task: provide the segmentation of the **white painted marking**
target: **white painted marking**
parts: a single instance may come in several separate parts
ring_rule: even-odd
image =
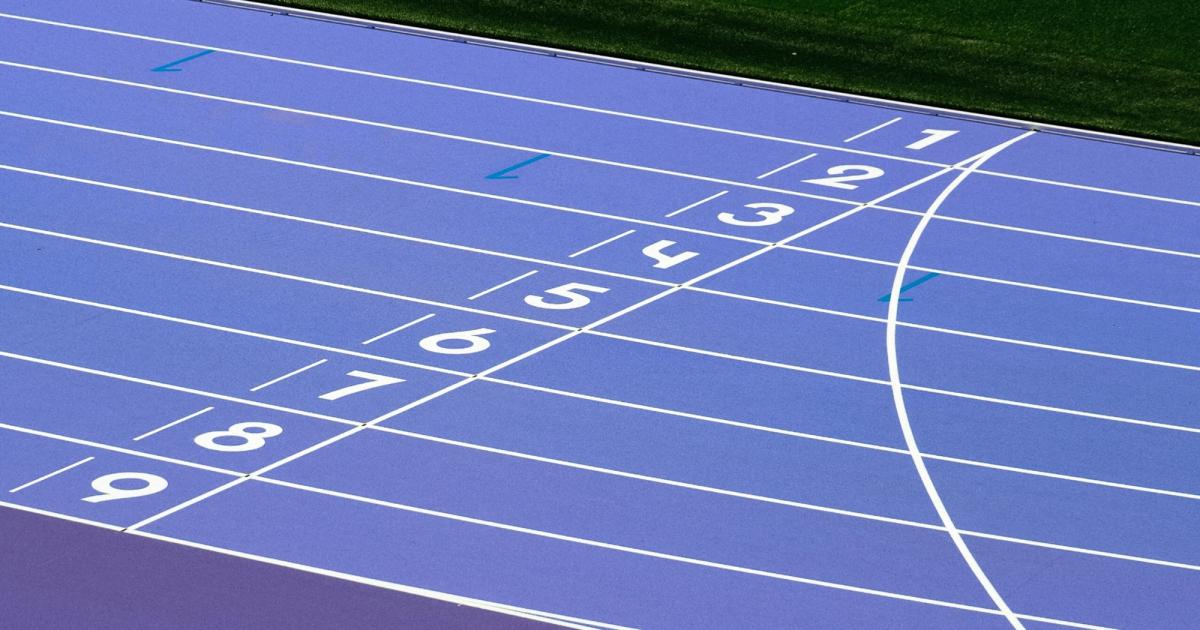
[[[376,336],[361,342],[361,345],[368,345],[400,331],[404,330],[408,328],[435,316],[435,314],[431,313],[391,329]]]
[[[153,429],[133,438],[133,441],[139,441],[145,438],[175,426],[203,414],[213,410],[215,407],[207,407],[167,423],[157,428]]]
[[[79,366],[0,350],[0,356],[42,365],[67,369],[72,371],[110,378],[117,380],[142,384],[164,389],[198,395],[218,400],[239,403],[270,410],[279,411],[351,425],[358,425],[358,422],[332,416],[229,396],[192,388],[186,387]]]
[[[724,190],[687,205],[671,212],[665,215],[665,218],[670,218],[678,215],[691,209],[718,198],[728,193],[728,190]]]
[[[13,488],[9,490],[9,493],[15,493],[70,470],[94,459],[93,455],[85,458],[50,472],[30,481]]]
[[[893,400],[904,438],[915,467],[927,494],[947,532],[961,555],[994,604],[1016,630],[1022,630],[1024,626],[1021,620],[1009,607],[977,561],[967,545],[944,504],[927,468],[915,438],[904,401],[903,385],[900,378],[896,342],[896,333],[900,300],[889,300],[886,333],[887,359]],[[896,267],[891,289],[891,295],[898,296],[904,283],[904,274],[922,234],[937,210],[949,195],[975,170],[990,158],[1012,145],[1034,134],[1030,131],[1005,141],[971,160],[950,184],[944,188],[923,216],[911,235]]]
[[[569,255],[568,258],[574,258],[591,251],[629,235],[635,233],[636,230],[631,229],[579,250]]]
[[[817,153],[810,153],[800,158],[768,171],[755,178],[760,180],[775,174],[806,161],[817,155]]]
[[[473,300],[493,292],[499,289],[519,281],[525,278],[533,275],[537,273],[537,270],[533,270],[520,275],[477,293],[467,298],[469,300]]]
[[[843,140],[843,143],[849,143],[870,134],[887,127],[901,120],[903,117],[896,117],[892,119],[851,136]]]
[[[0,429],[8,430],[94,448],[172,464],[234,476],[240,476],[242,473],[222,468],[125,448],[73,437],[4,423],[0,423]]]
[[[327,362],[327,359],[322,359],[315,362],[272,379],[251,388],[249,391],[256,392],[291,377]]]
[[[429,188],[450,190],[447,187],[360,171],[254,153],[221,147],[183,141],[162,137],[78,123],[52,118],[29,115],[17,112],[0,110],[1,116],[96,132],[104,134],[150,141],[168,145],[195,149],[320,170]],[[623,166],[628,169],[687,179],[767,192],[844,204],[851,204],[855,202],[834,197],[726,179],[641,166],[608,162],[609,166]],[[539,149],[524,149],[566,157],[575,157],[568,154],[560,154]],[[599,160],[588,159],[585,161],[603,162]]]
[[[113,248],[127,251],[131,251],[222,268],[230,269],[349,291],[466,312],[566,330],[572,327],[508,314],[478,309],[366,288],[348,285],[239,265],[134,246],[12,224],[0,222],[0,228],[5,228]]]
[[[852,149],[844,146],[829,145],[781,137],[624,112],[473,88],[336,66],[173,40],[4,13],[0,13],[0,17],[147,41],[152,41],[290,64],[449,89],[602,114],[740,136],[869,156],[898,161],[944,167],[942,163],[908,157]],[[1200,206],[1200,201],[1193,201],[1154,196],[1010,174],[979,170],[979,173],[1052,185],[1088,189],[1112,194],[1138,197],[1195,206]],[[1126,137],[1109,134],[1097,134],[1122,138]],[[66,72],[47,68],[47,71]],[[12,62],[1,62],[16,65]]]

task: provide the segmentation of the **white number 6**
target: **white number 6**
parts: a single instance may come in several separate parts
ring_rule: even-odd
[[[483,336],[497,331],[487,328],[480,328],[471,330],[442,333],[423,338],[419,343],[420,348],[429,352],[452,355],[469,354],[484,351],[490,347],[490,341]],[[451,346],[446,342],[465,342],[466,346]]]
[[[545,294],[566,298],[565,302],[547,300],[543,297],[538,295],[529,295],[524,298],[524,303],[537,308],[553,310],[564,310],[580,308],[590,303],[590,298],[578,292],[606,293],[609,289],[602,287],[575,282],[571,282],[560,286],[545,290]]]

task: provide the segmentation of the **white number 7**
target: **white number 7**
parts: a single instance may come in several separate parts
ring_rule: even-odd
[[[338,389],[319,396],[320,399],[333,401],[341,398],[347,396],[383,386],[401,383],[404,379],[376,374],[357,370],[347,372],[347,376],[364,379],[364,382]]]

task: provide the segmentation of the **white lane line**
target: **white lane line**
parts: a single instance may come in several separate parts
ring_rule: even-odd
[[[189,48],[208,50],[234,55],[357,75],[442,88],[607,115],[778,142],[938,167],[949,166],[942,163],[908,157],[854,149],[844,146],[824,144],[788,138],[624,112],[461,86],[400,76],[279,57],[231,49],[80,25],[5,13],[0,13],[0,18],[4,18],[147,41],[171,44]],[[981,170],[977,173],[1058,186],[1063,186],[1200,207],[1200,202],[1142,194],[1011,174]],[[951,165],[954,170],[960,167]]]
[[[42,437],[55,440],[133,456],[227,475],[236,476],[242,474],[232,470],[188,461],[171,457],[164,456],[73,437],[4,423],[0,423],[0,429]]]
[[[939,214],[934,217],[934,221],[944,221],[1038,236],[1079,242],[1108,247],[1141,251],[1152,253],[1192,258],[1200,258],[1200,252],[1192,252],[1126,242],[1108,240],[1012,225],[1002,224],[948,215]],[[921,212],[885,206],[880,205],[878,209],[889,212],[919,217]]]
[[[636,230],[630,230],[626,231],[579,250],[569,255],[568,258],[574,258],[591,251],[629,235],[635,233]]]
[[[836,508],[694,484],[529,454],[380,426],[371,426],[370,429],[411,438],[560,466],[573,468],[709,493],[874,521],[945,532],[944,526]],[[0,428],[41,437],[213,472],[233,476],[244,475],[236,471],[119,447],[44,431],[0,423]],[[1200,566],[1172,561],[1064,545],[983,532],[963,531],[964,535],[999,540],[1015,544],[1052,548],[1076,553],[1114,558],[1127,561],[1200,571]],[[926,454],[926,457],[964,465],[991,468],[1010,472],[1052,477],[1072,481],[1200,499],[1199,496],[1042,472],[967,460]],[[908,455],[906,449],[878,448],[899,455]]]
[[[517,260],[536,261],[540,260],[501,252],[385,231],[292,215],[141,188],[38,170],[0,163],[0,170],[5,170],[94,186],[232,210],[236,211],[386,237],[511,258]],[[559,205],[526,200],[461,189],[448,189],[434,185],[427,186],[441,191],[478,197],[527,206],[639,225],[643,225],[675,231],[761,245],[767,242],[759,239],[658,222]],[[557,264],[563,267],[613,275],[624,275],[560,263],[541,261],[545,264]]]
[[[9,490],[9,493],[16,493],[29,487],[63,473],[88,462],[94,459],[94,456],[90,456],[50,472],[30,481],[13,488]]]
[[[1013,473],[1106,487],[1115,489],[1155,494],[1196,501],[1200,501],[1200,494],[1176,491],[1078,476],[997,464],[923,452],[922,458]]]
[[[617,630],[637,630],[633,628],[583,619],[495,602],[483,600],[345,573],[270,557],[253,554],[148,532],[135,530],[124,532],[131,535],[182,546],[301,571],[308,573],[410,594],[464,606],[468,606],[580,630],[593,630],[597,628],[609,628]],[[0,500],[0,506],[64,521],[87,525],[107,530],[121,532],[124,528],[109,524]],[[572,624],[569,619],[576,619],[585,626]]]
[[[277,377],[251,388],[249,391],[256,392],[284,380],[327,362],[327,359],[321,359],[310,364]]]
[[[386,426],[376,425],[371,429],[423,441],[431,442],[508,457],[619,477],[713,494],[825,513],[894,524],[923,529],[944,530],[940,525],[826,506],[686,482],[553,458],[407,431]]]
[[[769,191],[849,204],[854,202],[796,190],[768,189],[751,183],[604,159],[597,158],[536,147],[485,140],[471,137],[432,131],[380,122],[270,104],[128,81],[0,60],[0,66],[7,66],[166,93],[318,118],[449,140],[507,149],[526,153],[533,152],[583,162],[624,169],[740,187],[757,188]]]
[[[281,213],[150,190],[23,168],[0,163],[0,170],[15,172],[138,194],[277,219],[338,230],[421,244],[520,261],[534,263],[630,280],[649,284],[670,285],[665,281],[605,270],[470,246],[461,244],[418,237],[392,232]],[[666,224],[653,224],[656,226],[721,238],[739,240],[743,239],[697,230],[672,227]],[[640,223],[636,220],[580,210],[590,215],[625,223]]]
[[[537,273],[537,270],[533,270],[520,275],[500,283],[500,284],[490,287],[467,298],[469,300],[474,300],[511,284],[512,284]]]
[[[714,194],[675,210],[665,215],[665,218],[670,218],[678,215],[691,209],[718,198],[728,193],[728,190],[724,190]]]
[[[306,342],[298,340],[270,335],[150,312],[44,292],[32,290],[0,284],[0,291],[5,291],[90,307],[189,326],[270,341],[354,357],[458,376],[466,376],[470,374],[464,372],[417,363],[389,357]]]
[[[435,316],[435,314],[430,313],[384,332],[362,342],[361,345],[368,345],[387,337],[395,333],[406,329],[419,323],[429,319]]]
[[[0,163],[0,170],[15,172],[208,206],[320,226],[495,256],[666,286],[671,283],[660,280],[485,249],[360,227],[184,196],[14,166]],[[1200,259],[1200,253],[1194,253],[1079,236],[948,216],[936,215],[934,219],[1041,236],[1154,253]],[[520,200],[516,202],[574,214],[579,214],[623,222],[697,234],[710,237],[765,246],[769,241],[650,221],[567,207]],[[859,257],[823,250],[787,245],[787,249],[893,266],[894,262]],[[891,207],[881,204],[873,207],[882,211],[920,217],[920,212]],[[670,217],[728,193],[722,191],[714,195],[674,211],[665,216]],[[972,276],[945,271],[937,271],[947,275],[957,275],[980,281],[1002,283],[1006,281],[984,276]],[[1038,290],[1042,285],[1028,285]]]
[[[370,426],[366,428],[413,438],[497,454],[647,481],[740,498],[779,504],[798,508],[921,528],[945,531],[941,526],[746,493],[676,481],[517,452],[380,426]],[[0,423],[1,428],[120,453],[236,476],[242,474],[235,471],[32,429]],[[965,465],[990,468],[1021,474],[1029,474],[1085,483],[1199,499],[1200,496],[1030,470],[942,456],[925,455],[930,458]],[[1118,558],[1130,561],[1157,564],[1200,571],[1200,567],[1176,562],[1075,547],[1066,547],[1044,542],[977,532],[962,532],[967,535],[997,539],[1020,544],[1058,548],[1080,553]],[[906,450],[809,435],[760,427],[771,432],[888,452],[899,455],[908,455]],[[569,393],[563,395],[691,418],[705,419],[703,416]],[[483,380],[551,393],[560,393],[556,390],[485,377]],[[719,423],[750,428],[757,428],[752,425],[712,419]],[[286,462],[280,461],[265,468],[272,469]],[[463,383],[458,381],[447,389],[454,389]],[[423,401],[415,401],[406,407],[418,406]],[[435,397],[441,394],[436,392],[425,398]],[[302,454],[294,454],[287,462]],[[359,424],[343,420],[347,424]],[[365,428],[356,425],[355,430]]]
[[[1052,180],[993,171],[979,170],[978,173],[1010,179],[1030,182],[1114,195],[1189,206],[1200,207],[1200,200],[1189,200],[1120,190],[1074,183]]]
[[[878,385],[889,385],[889,380],[802,366],[786,363],[680,345],[676,344],[634,337],[604,331],[592,330],[587,334],[614,339],[636,344],[662,348],[745,363],[770,367],[792,371]]]
[[[817,155],[817,153],[810,153],[800,158],[759,175],[755,178],[760,180],[775,174],[806,161]]]
[[[903,385],[900,376],[897,352],[896,334],[900,299],[891,299],[888,304],[888,312],[885,341],[892,396],[900,426],[913,463],[928,496],[948,534],[965,562],[997,608],[1008,620],[1015,630],[1023,630],[1024,624],[1011,609],[981,567],[963,538],[942,499],[932,479],[915,438],[905,404]],[[939,208],[954,190],[975,170],[985,162],[1005,149],[1035,133],[1028,131],[990,149],[969,162],[941,192],[929,207],[912,233],[896,267],[891,288],[891,295],[898,296],[904,283],[904,274],[923,232]]]
[[[553,347],[676,292],[752,259],[806,233],[801,231],[788,239],[763,247],[696,276],[685,282],[669,288],[600,318],[580,328],[569,331],[562,335],[492,366],[478,373],[449,385],[426,396],[350,429],[281,459],[231,483],[177,506],[151,516],[136,524],[133,528],[139,528],[222,491],[248,479],[257,478],[262,474],[334,443],[465,385],[496,372]],[[922,177],[879,197],[835,218],[843,218],[937,177],[953,169],[948,168]]]
[[[357,425],[361,423],[333,416],[244,399],[202,390],[165,383],[56,361],[0,350],[0,356],[21,361],[66,369],[71,371],[105,377],[128,382],[138,383],[164,389],[197,395],[218,400],[238,403],[274,411],[278,411],[350,425]]]
[[[937,273],[941,275],[1055,293],[1106,301],[1123,303],[1155,308],[1200,314],[1200,308],[1183,306],[1069,289],[979,275],[937,268],[909,265],[908,270]],[[896,267],[895,262],[798,246],[785,243],[782,247],[792,250],[816,255],[857,261],[881,266]],[[814,227],[809,230],[814,231],[831,223],[832,219]],[[833,219],[839,219],[843,215],[839,215]]]
[[[905,389],[949,396],[953,397],[1050,412],[1148,427],[1191,433],[1200,433],[1200,428],[1188,426],[1145,420],[1081,410],[1012,400],[905,383],[902,387]]]
[[[133,438],[133,441],[138,441],[182,423],[213,410],[215,407],[207,407],[167,423],[157,428],[153,429]]]
[[[993,615],[1003,615],[1000,611],[988,608],[823,580],[746,567],[596,540],[552,532],[435,510],[349,493],[321,488],[270,478],[262,478],[258,480],[270,484],[382,507],[496,529],[649,557],[732,572],[886,598]],[[1051,623],[1073,624],[1077,627],[1098,628],[1066,621],[1023,615],[1019,615],[1023,618],[1033,620],[1047,620]]]
[[[994,342],[1028,347],[1080,355],[1192,371],[1200,371],[1200,365],[1188,364],[1106,352],[992,335],[957,329],[929,325],[912,322],[899,321],[897,326]],[[886,317],[879,317],[806,305],[798,303],[744,295],[705,287],[690,287],[689,291],[714,295],[739,300],[766,304],[794,310],[798,310],[882,324],[886,324]],[[700,350],[700,348],[681,346],[685,351]],[[795,367],[804,367],[797,364],[789,364]],[[642,339],[630,338],[637,341]]]
[[[503,313],[478,309],[399,294],[320,280],[311,278],[184,255],[84,237],[13,224],[0,222],[0,228],[4,228],[128,251],[136,252],[216,267],[240,271],[365,294],[482,315],[564,330],[569,330],[573,327]]]
[[[337,348],[174,317],[0,284],[0,290],[8,291],[150,318],[330,352],[465,377],[468,373],[409,362],[382,356],[355,352]],[[1200,429],[1192,427],[1031,403],[909,384],[904,384],[905,389],[992,403],[1162,429],[1200,433]],[[886,321],[881,319],[761,298],[731,294],[716,290],[688,287],[692,290],[781,306],[874,321]],[[899,325],[922,328],[970,337],[988,337],[960,331],[953,331],[900,322]],[[1190,369],[1196,367],[1180,364],[1170,364],[1144,359],[1128,357],[1127,360],[1171,367],[1175,366]],[[996,337],[992,340],[1023,345],[1033,343]],[[598,398],[594,400],[611,404],[626,404],[619,401]],[[735,355],[723,355],[730,360],[754,359]],[[708,352],[683,346],[674,346],[683,351]],[[804,366],[783,364],[798,371],[808,370]],[[573,395],[560,390],[546,389],[545,391],[562,395]],[[651,407],[642,407],[664,413],[676,413],[669,410]],[[1092,354],[1084,350],[1061,348],[1067,351]],[[749,428],[771,430],[757,425],[744,425]],[[570,327],[553,325],[566,331]],[[819,438],[797,433],[801,437]],[[836,378],[841,373],[829,373]],[[1108,358],[1122,358],[1119,354]],[[507,383],[518,386],[525,386],[517,383]],[[699,415],[698,419],[708,419]]]
[[[0,110],[0,116],[96,132],[108,135],[131,138],[164,144],[296,166],[329,172],[333,172],[427,188],[458,191],[457,189],[384,175],[238,150],[109,128],[4,110]],[[779,188],[739,181],[652,168],[628,165],[629,169],[723,185],[849,205],[855,203],[844,199],[789,189]]]
[[[836,145],[828,145],[782,137],[743,131],[612,110],[451,84],[306,61],[220,47],[99,28],[4,13],[0,13],[0,18],[5,18],[146,41],[169,44],[190,48],[205,49],[227,54],[362,76],[415,84],[563,108],[720,133],[799,145],[941,167],[947,165],[919,159],[858,150]]]
[[[843,140],[843,143],[849,143],[889,126],[901,120],[903,117],[896,117],[892,119],[851,136]]]

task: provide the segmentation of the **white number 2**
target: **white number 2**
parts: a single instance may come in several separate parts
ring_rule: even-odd
[[[95,503],[140,497],[157,493],[168,487],[168,482],[162,477],[154,474],[137,472],[117,472],[101,476],[92,481],[91,487],[100,494],[82,498],[84,502]],[[114,484],[121,481],[134,481],[142,483],[141,487],[129,488],[119,488]]]
[[[553,310],[563,310],[580,308],[590,303],[590,298],[579,292],[605,293],[610,289],[602,287],[575,282],[571,282],[560,286],[545,290],[544,293],[565,299],[567,301],[550,301],[539,295],[529,295],[524,298],[524,303],[537,308]]]
[[[379,387],[401,383],[404,379],[355,370],[347,373],[347,375],[355,378],[364,379],[364,382],[352,385],[320,395],[319,399],[333,401],[351,395]]]
[[[744,207],[758,210],[755,214],[761,218],[754,220],[746,220],[737,218],[733,213],[725,212],[718,214],[718,220],[727,224],[746,227],[762,227],[780,223],[785,217],[794,213],[794,208],[783,204],[762,202],[748,204]]]
[[[848,182],[875,179],[885,174],[884,170],[877,167],[865,165],[841,165],[831,167],[826,171],[831,177],[803,180],[803,182],[848,190],[855,190],[859,185],[846,183]],[[850,171],[855,174],[847,175]]]

